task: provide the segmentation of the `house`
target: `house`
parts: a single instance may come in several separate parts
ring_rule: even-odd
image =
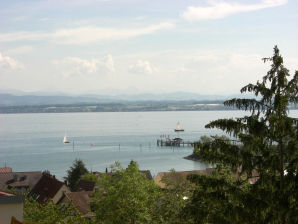
[[[36,183],[38,182],[42,175],[42,172],[38,171],[28,172],[12,172],[11,168],[4,168],[6,169],[0,168],[4,171],[9,171],[11,172],[0,172],[0,191],[4,191],[8,189],[12,189],[12,188],[18,193],[24,193],[28,191],[32,190]]]
[[[23,212],[24,196],[11,194],[6,192],[0,191],[0,223],[3,224],[9,224],[11,221],[12,217],[15,217],[17,220],[22,221],[23,221]]]
[[[213,172],[214,168],[208,168],[204,170],[180,171],[168,172],[162,172],[158,173],[154,180],[155,183],[162,188],[168,188],[168,186],[163,181],[162,182],[163,178],[167,178],[172,184],[178,184],[182,181],[186,181],[187,180],[187,176],[191,174],[204,175],[209,175]]]
[[[0,167],[0,173],[8,173],[12,172],[12,168],[8,167]]]
[[[92,212],[91,211],[90,203],[92,200],[90,196],[95,191],[83,191],[79,192],[71,192],[65,193],[61,199],[58,203],[60,204],[67,203],[72,203],[73,206],[81,213],[83,217],[90,218],[95,216],[96,215]]]
[[[140,170],[140,172],[144,174],[146,178],[146,179],[151,180],[153,180],[153,178],[151,174],[150,170]]]
[[[77,185],[76,190],[77,192],[82,191],[94,191],[95,186],[95,182],[86,180],[79,180],[78,184]]]
[[[54,204],[57,204],[59,200],[63,197],[64,193],[70,192],[69,188],[67,187],[65,183],[60,181],[50,174],[51,173],[44,172],[41,178],[40,179],[31,191],[29,195],[30,196],[31,196],[37,201],[41,204],[45,203],[46,202],[50,199],[52,200]]]

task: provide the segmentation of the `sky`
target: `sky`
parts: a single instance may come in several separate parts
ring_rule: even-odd
[[[240,88],[249,83],[253,83],[262,78],[270,68],[270,63],[263,64],[262,58],[272,56],[274,45],[278,46],[284,59],[285,65],[292,75],[298,68],[298,0],[292,0],[95,0],[0,0],[0,91],[16,90],[28,92],[58,92],[72,94],[119,94],[189,92],[201,94],[229,95],[239,93]]]

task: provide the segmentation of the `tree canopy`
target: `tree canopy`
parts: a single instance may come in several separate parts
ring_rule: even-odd
[[[294,223],[298,220],[297,191],[298,143],[298,120],[289,116],[288,105],[298,103],[298,71],[290,78],[289,70],[283,66],[283,58],[275,45],[273,56],[269,58],[263,58],[264,62],[271,62],[271,68],[263,78],[255,84],[248,84],[241,89],[241,93],[247,92],[252,93],[256,96],[250,99],[240,99],[236,98],[226,101],[224,105],[251,112],[250,115],[238,118],[212,120],[205,128],[218,128],[230,135],[231,139],[224,137],[216,137],[208,138],[196,143],[195,152],[202,159],[213,164],[219,169],[213,176],[191,176],[190,179],[198,186],[188,207],[188,211],[198,223]],[[247,184],[252,177],[258,179],[255,184]],[[235,178],[230,178],[231,174]]]
[[[88,220],[82,217],[77,210],[71,203],[67,204],[62,204],[56,205],[50,200],[44,204],[40,204],[32,198],[26,198],[24,205],[24,218],[25,222],[45,224],[87,224]]]
[[[145,175],[140,172],[139,171],[137,163],[133,162],[126,169],[122,168],[120,164],[117,161],[111,169],[112,173],[106,173],[101,176],[98,182],[98,191],[95,193],[92,207],[96,213],[96,220],[100,223],[152,223],[152,211],[157,200],[157,187],[154,182],[146,179]]]
[[[85,166],[82,160],[78,159],[76,159],[73,163],[73,164],[67,172],[67,177],[65,177],[66,181],[67,181],[68,185],[72,191],[74,191],[77,184],[80,179],[83,175],[88,173],[88,171]]]

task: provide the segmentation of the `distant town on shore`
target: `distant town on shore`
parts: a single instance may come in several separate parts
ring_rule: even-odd
[[[16,92],[2,93],[0,95],[0,114],[15,113],[61,113],[84,112],[128,112],[151,111],[199,111],[232,110],[236,109],[236,108],[225,106],[223,101],[233,98],[244,97],[240,94],[228,95],[203,95],[194,93],[182,92],[177,92],[162,94],[136,94],[132,95],[128,94],[116,95],[98,95],[94,94],[84,95],[71,95],[48,93],[34,93]],[[290,105],[288,109],[298,109],[297,105]],[[245,97],[254,98],[254,96],[248,95]]]
[[[0,113],[4,114],[11,113],[57,113],[80,112],[128,112],[151,111],[191,111],[214,110],[231,110],[231,108],[224,106],[222,101],[202,102],[200,101],[198,102],[183,101],[179,102],[169,102],[163,101],[161,102],[138,102],[116,103],[88,104],[65,104],[43,105],[35,105],[13,106],[8,106],[0,107]]]

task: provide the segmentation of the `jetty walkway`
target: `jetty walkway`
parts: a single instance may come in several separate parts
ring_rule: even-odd
[[[166,140],[158,139],[157,142],[157,146],[163,147],[164,146],[181,147],[185,147],[185,146],[189,147],[193,147],[194,145],[194,143],[189,141],[183,141],[183,140],[179,138],[175,138],[173,139],[164,139]]]

